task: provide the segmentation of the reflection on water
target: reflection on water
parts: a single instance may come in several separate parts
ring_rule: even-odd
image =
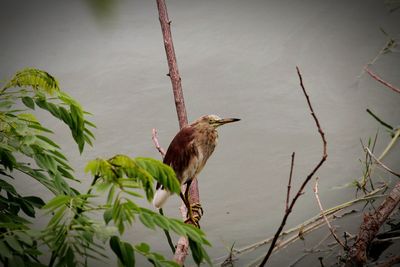
[[[350,182],[361,174],[359,159],[363,154],[358,140],[375,135],[378,125],[365,111],[367,107],[392,124],[398,123],[400,98],[365,75],[357,79],[364,65],[372,59],[386,42],[378,27],[395,34],[400,19],[398,13],[389,14],[384,5],[375,1],[354,1],[345,3],[313,1],[168,1],[176,52],[181,72],[186,103],[190,121],[204,114],[217,114],[223,117],[239,117],[243,120],[234,127],[221,128],[219,145],[200,176],[200,192],[205,213],[201,224],[213,246],[208,251],[213,258],[226,254],[233,242],[237,248],[253,243],[273,234],[280,222],[283,212],[291,152],[296,151],[294,186],[298,186],[321,156],[321,146],[319,137],[298,84],[295,65],[301,68],[305,84],[328,140],[328,160],[318,173],[320,180],[320,194],[325,208],[353,198],[354,189],[333,190],[332,187]],[[33,66],[46,70],[58,77],[61,87],[81,102],[85,108],[94,114],[93,119],[97,125],[95,144],[80,157],[62,125],[44,117],[56,130],[56,138],[65,150],[82,180],[81,188],[87,188],[90,179],[82,172],[85,162],[98,156],[107,157],[120,153],[155,157],[159,156],[151,141],[151,128],[158,128],[160,144],[166,147],[177,131],[178,127],[167,68],[155,1],[119,1],[112,11],[113,15],[100,23],[86,2],[41,1],[41,4],[23,1],[7,1],[0,19],[0,29],[4,40],[0,43],[0,71],[2,80],[24,66]],[[309,186],[289,219],[288,228],[298,224],[320,212]],[[168,255],[169,249],[161,232],[148,231],[136,224],[125,238],[132,242],[148,241],[155,250]],[[398,53],[381,56],[373,68],[394,84],[400,84],[397,65],[399,58]],[[272,257],[271,266],[288,265],[304,246],[300,243]],[[177,209],[179,202],[177,198],[168,202],[166,213],[172,216],[179,216]],[[388,137],[381,131],[376,151],[381,151],[388,141]],[[399,157],[392,153],[385,159],[388,166],[399,164]],[[44,190],[34,183],[28,188],[24,179],[20,182],[28,192]],[[240,258],[239,265],[250,262],[255,255]]]

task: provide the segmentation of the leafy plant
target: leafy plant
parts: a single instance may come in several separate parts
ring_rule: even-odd
[[[162,184],[168,191],[178,194],[180,193],[180,185],[172,168],[155,159],[138,157],[134,159],[124,155],[117,155],[107,160],[97,159],[89,162],[85,171],[90,171],[95,178],[94,183],[94,187],[101,192],[108,190],[107,199],[103,216],[106,224],[113,222],[122,235],[127,225],[131,225],[138,218],[141,223],[148,228],[153,229],[160,228],[167,231],[171,231],[179,235],[183,235],[188,237],[193,245],[191,247],[193,257],[196,263],[200,263],[204,260],[210,262],[208,255],[202,246],[202,244],[210,245],[206,239],[204,233],[194,226],[184,223],[179,220],[165,217],[151,210],[139,206],[130,198],[135,197],[143,197],[137,190],[144,190],[148,202],[152,200],[154,193],[153,185],[155,180]],[[140,250],[144,245],[147,249],[148,245],[143,243],[132,248],[132,253],[137,252],[145,257],[156,266],[175,266],[173,262],[169,262],[154,253],[150,253],[149,249]],[[115,253],[119,257],[120,263],[126,262],[126,256],[116,252],[117,242],[113,241],[110,245]],[[120,250],[127,249],[127,244],[124,242]],[[155,263],[160,260],[162,263]]]
[[[145,197],[149,202],[153,197],[155,180],[172,192],[180,194],[180,185],[173,170],[168,166],[157,160],[149,158],[132,158],[122,155],[117,155],[107,160],[97,159],[89,162],[86,168],[94,177],[92,184],[87,193],[83,194],[69,185],[68,180],[79,182],[61,149],[51,138],[53,132],[41,124],[33,114],[36,108],[44,110],[68,126],[80,152],[82,152],[86,144],[92,145],[94,136],[89,128],[96,126],[85,118],[88,112],[84,111],[77,101],[61,91],[55,78],[45,71],[29,68],[18,72],[0,91],[0,262],[5,266],[87,266],[89,259],[102,260],[105,256],[105,245],[108,241],[111,248],[116,255],[120,266],[135,266],[135,254],[141,255],[155,266],[178,266],[175,262],[167,260],[161,255],[151,251],[149,245],[145,243],[134,245],[121,241],[118,232],[122,235],[127,227],[137,220],[149,229],[160,229],[187,236],[193,244],[193,256],[197,263],[210,259],[202,246],[209,245],[203,232],[192,226],[175,219],[165,217],[153,211],[140,206],[133,199]],[[17,179],[33,178],[56,196],[46,203],[38,196],[22,196],[10,181]],[[30,228],[30,219],[35,218],[37,208],[44,209],[50,217],[48,224],[43,230],[35,231]],[[107,192],[107,201],[103,204],[96,204],[91,200],[98,196],[91,193],[94,189],[99,194]],[[42,262],[43,251],[51,251],[51,256],[48,265]],[[103,213],[104,222],[93,220],[99,213]]]
[[[6,266],[17,266],[22,262],[39,264],[38,257],[41,253],[38,248],[38,233],[31,230],[26,216],[35,218],[35,208],[41,208],[45,203],[39,196],[23,196],[6,180],[13,180],[18,173],[23,173],[36,180],[56,195],[76,195],[77,191],[69,186],[66,180],[77,180],[73,175],[72,169],[59,147],[50,137],[52,131],[42,125],[32,113],[27,112],[38,107],[48,112],[55,117],[60,119],[69,127],[81,153],[86,143],[91,144],[94,137],[88,127],[95,126],[85,119],[85,113],[79,104],[65,93],[61,91],[55,78],[46,72],[30,68],[18,72],[0,91],[0,192],[0,222],[0,261]],[[21,104],[26,108],[20,108]],[[18,176],[19,179],[26,178]]]

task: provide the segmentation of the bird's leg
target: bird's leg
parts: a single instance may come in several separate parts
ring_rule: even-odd
[[[180,195],[187,209],[187,219],[185,220],[185,224],[186,222],[190,222],[195,226],[199,228],[200,228],[200,226],[198,222],[199,221],[202,214],[203,212],[200,203],[195,203],[191,205],[189,199],[189,190],[191,183],[192,180],[190,178],[186,184],[185,194],[180,193]],[[193,213],[193,209],[197,210],[196,211],[196,215],[194,217]],[[198,212],[201,211],[201,214]]]

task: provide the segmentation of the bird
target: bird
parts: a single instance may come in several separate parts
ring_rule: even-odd
[[[190,124],[183,127],[176,135],[171,142],[163,159],[163,163],[170,166],[174,170],[181,185],[187,184],[184,196],[182,193],[180,195],[188,211],[188,220],[197,225],[196,221],[193,220],[192,211],[188,199],[189,188],[192,181],[201,171],[217,145],[218,139],[218,133],[216,129],[220,126],[226,124],[239,121],[241,119],[235,118],[225,118],[223,119],[216,115],[204,115],[199,118]],[[160,208],[164,205],[171,193],[158,183],[156,187],[156,192],[153,199],[153,204],[155,208]]]

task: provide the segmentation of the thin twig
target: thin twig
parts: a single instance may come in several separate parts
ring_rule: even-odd
[[[320,200],[318,192],[318,177],[316,177],[315,185],[314,186],[314,190],[315,196],[321,212],[321,214],[323,217],[332,235],[337,242],[346,250],[346,246],[345,245],[338,237],[335,232],[335,231],[329,221],[326,216]]]
[[[400,93],[400,89],[396,87],[388,82],[384,80],[379,76],[373,72],[366,66],[365,68],[364,68],[367,73],[374,79],[387,87],[395,92]]]
[[[378,198],[386,196],[381,194],[377,195],[380,192],[387,188],[383,186],[369,193],[364,196],[360,197],[330,208],[325,210],[325,215],[333,218],[334,219],[342,218],[344,216],[338,216],[334,214],[360,202]],[[323,219],[321,214],[318,214],[313,217],[302,223],[294,227],[283,232],[281,232],[280,237],[287,237],[292,234],[295,234],[296,238],[293,242],[299,238],[297,233],[302,227],[303,231],[303,236],[307,233],[317,229],[323,224]],[[271,243],[273,236],[268,238],[246,246],[241,248],[234,248],[234,256],[244,255],[256,250],[265,245]],[[228,256],[226,255],[217,258],[213,261],[215,265],[219,265],[221,259],[224,259]],[[281,248],[275,247],[275,251]],[[285,241],[280,243],[280,244],[284,243],[289,244]],[[262,259],[260,258],[257,262],[258,262]]]
[[[157,131],[154,127],[152,130],[152,139],[154,143],[156,148],[160,153],[162,157],[163,158],[164,158],[166,153],[164,149],[160,146],[157,136]],[[176,249],[172,241],[171,235],[170,235],[169,231],[164,229],[164,233],[167,239],[167,241],[170,247],[173,254],[175,254]],[[159,210],[159,213],[163,216],[165,216],[161,207]]]
[[[372,112],[371,110],[367,108],[366,111],[375,119],[381,124],[390,130],[393,130],[394,129],[393,126],[392,126],[385,122]]]
[[[269,249],[266,255],[259,266],[263,267],[271,255],[273,251],[280,234],[281,233],[292,210],[297,200],[303,193],[305,187],[311,179],[316,172],[327,159],[327,142],[325,138],[325,135],[321,127],[318,119],[315,114],[308,95],[304,86],[301,74],[299,68],[296,66],[297,73],[300,81],[300,85],[302,89],[304,95],[307,101],[308,106],[311,112],[311,114],[315,122],[322,140],[323,146],[323,151],[321,160],[317,164],[314,168],[308,175],[303,182],[294,198],[292,200],[287,211],[286,211],[281,223],[276,233]]]
[[[174,245],[170,234],[169,231],[164,229],[164,231],[163,229],[165,236],[166,234],[167,241],[170,247],[173,254],[175,254],[175,252],[176,250]],[[164,215],[163,210],[161,207],[159,210],[159,212],[163,217]]]
[[[164,149],[160,146],[157,136],[157,131],[154,127],[152,130],[152,139],[154,143],[156,148],[160,153],[162,157],[163,158],[164,158],[166,153]]]
[[[397,173],[392,170],[384,164],[372,153],[368,147],[364,147],[365,151],[374,159],[377,164],[390,173],[400,178],[400,174]]]
[[[285,213],[288,209],[290,196],[291,184],[293,171],[294,163],[295,152],[293,152],[291,156],[291,163],[289,179],[287,189],[287,193],[286,204]]]

